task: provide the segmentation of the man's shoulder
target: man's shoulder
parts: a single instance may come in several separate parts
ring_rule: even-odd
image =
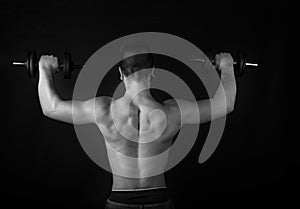
[[[111,103],[112,99],[111,97],[107,96],[99,96],[95,98],[95,102],[98,104],[104,104]]]
[[[168,105],[172,105],[176,104],[176,100],[174,99],[166,99],[168,100],[164,100],[163,103],[163,104]]]
[[[112,98],[108,96],[98,96],[100,97],[96,97],[95,100],[95,105],[98,107],[96,108],[103,110],[101,111],[105,111],[109,110],[109,108],[112,102]]]
[[[168,112],[170,115],[171,116],[175,116],[175,118],[180,117],[180,113],[179,115],[180,112],[178,104],[175,99],[170,99],[166,100],[163,102],[164,106],[168,111]]]
[[[163,105],[166,107],[171,109],[178,108],[178,105],[175,99],[170,99],[163,101]]]

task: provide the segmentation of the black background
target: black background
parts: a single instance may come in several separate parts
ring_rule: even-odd
[[[291,139],[291,129],[289,117],[290,101],[294,97],[289,93],[292,89],[287,87],[294,74],[291,70],[291,58],[293,17],[288,5],[281,3],[266,3],[250,1],[226,2],[206,1],[174,3],[173,1],[118,2],[88,1],[77,2],[68,0],[37,1],[1,1],[0,13],[1,17],[1,64],[2,108],[1,167],[1,208],[103,208],[112,183],[111,174],[103,170],[90,160],[81,147],[76,137],[73,126],[49,119],[42,115],[37,95],[37,79],[28,79],[26,72],[12,69],[11,62],[24,59],[28,50],[34,49],[43,54],[52,54],[62,57],[64,51],[71,51],[75,62],[83,63],[97,50],[105,44],[117,38],[137,32],[162,32],[174,34],[188,40],[200,48],[212,48],[218,50],[245,51],[250,60],[259,62],[260,66],[257,70],[246,73],[243,77],[238,78],[238,95],[234,112],[227,117],[226,129],[220,144],[210,159],[203,164],[198,164],[198,159],[209,124],[204,125],[197,141],[192,150],[184,160],[166,174],[168,187],[175,204],[176,208],[243,208],[264,206],[268,208],[286,207],[287,204],[294,204],[296,194],[291,188],[297,188],[294,179],[293,168],[299,165],[291,162],[295,157],[287,145]],[[71,100],[74,84],[78,73],[74,73],[73,80],[64,80],[62,75],[55,75],[55,85],[62,98]],[[119,82],[116,74],[114,82]]]

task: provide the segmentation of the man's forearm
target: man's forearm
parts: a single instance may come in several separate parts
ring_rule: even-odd
[[[226,111],[232,111],[234,107],[235,100],[236,94],[236,85],[235,76],[233,70],[231,71],[233,72],[222,72],[221,75],[221,82],[219,86],[213,99],[215,103],[215,105],[221,105],[226,107]]]
[[[54,111],[57,103],[60,99],[57,93],[56,92],[53,82],[53,75],[49,72],[43,71],[45,70],[40,70],[39,74],[38,93],[40,101],[41,106],[43,111]]]
[[[229,107],[230,108],[234,108],[235,101],[237,88],[236,87],[236,82],[234,72],[233,70],[232,73],[222,73],[221,75],[221,79],[225,93],[227,104]]]

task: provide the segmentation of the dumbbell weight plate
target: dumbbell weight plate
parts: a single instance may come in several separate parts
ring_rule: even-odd
[[[64,55],[63,72],[64,70],[64,78],[69,79],[71,78],[71,70],[72,72],[71,66],[72,68],[71,63],[71,54],[67,52],[65,52]]]
[[[28,72],[29,77],[31,77],[30,67],[28,66],[30,66],[30,62],[31,52],[29,51],[27,55],[27,59],[25,63],[25,68]]]
[[[241,67],[242,73],[243,74],[244,74],[246,65],[246,57],[245,52],[239,52],[241,53],[240,58],[241,56],[241,66],[242,68]]]
[[[214,66],[215,63],[215,57],[217,53],[218,52],[210,48],[205,48],[207,49],[204,49],[203,53],[204,51],[204,53]]]
[[[38,66],[37,55],[35,51],[33,51],[28,53],[28,58],[26,63],[26,67],[28,70],[28,74],[30,78],[34,78],[36,75],[38,70]]]
[[[245,70],[245,63],[246,65],[245,60],[246,60],[245,57],[245,53],[241,52],[238,52],[236,58],[235,74],[238,76],[242,76],[244,74]]]

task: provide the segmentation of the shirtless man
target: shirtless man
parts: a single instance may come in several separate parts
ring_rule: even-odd
[[[156,175],[150,174],[158,167],[163,170],[167,164],[167,159],[160,162],[143,161],[142,159],[160,154],[169,148],[175,135],[183,125],[204,123],[227,114],[233,110],[236,96],[236,85],[233,67],[233,60],[230,54],[221,53],[216,56],[216,64],[221,73],[221,80],[223,87],[218,88],[213,98],[199,101],[173,100],[168,100],[161,104],[152,97],[149,90],[154,69],[151,54],[147,54],[147,48],[138,48],[132,49],[128,48],[122,50],[122,55],[127,57],[119,68],[121,79],[124,83],[126,91],[122,98],[116,99],[105,97],[98,97],[83,101],[63,101],[57,94],[54,87],[52,74],[56,71],[58,64],[57,58],[52,56],[41,56],[39,63],[39,78],[38,91],[40,102],[44,115],[50,118],[73,124],[95,124],[104,136],[108,157],[113,174],[113,183],[111,193],[106,203],[106,209],[131,208],[174,208],[173,203],[167,191],[163,171]],[[215,109],[215,114],[211,116],[211,104]],[[137,159],[133,161],[123,157],[124,155]],[[180,111],[176,101],[181,103]],[[137,53],[145,53],[137,55]]]

